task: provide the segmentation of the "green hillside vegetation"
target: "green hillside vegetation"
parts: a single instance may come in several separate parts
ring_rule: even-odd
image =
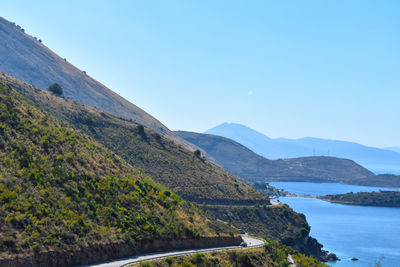
[[[221,220],[232,223],[237,227],[255,235],[265,237],[268,239],[279,240],[283,243],[309,255],[313,255],[317,257],[321,256],[321,245],[313,238],[309,237],[310,227],[308,224],[304,215],[299,213],[295,213],[287,204],[281,204],[283,205],[271,206],[255,206],[251,207],[229,206],[207,206],[206,209],[212,214]]]
[[[202,134],[190,132],[177,131],[176,134],[204,150],[210,158],[214,160],[227,171],[234,175],[241,177],[245,182],[272,181],[298,181],[321,182],[331,182],[354,183],[354,181],[366,181],[375,176],[373,173],[350,160],[331,157],[325,157],[321,156],[274,160],[267,159],[257,154],[240,144],[227,138],[208,134]]]
[[[49,93],[26,84],[4,74],[0,74],[4,84],[8,84],[49,111],[61,120],[69,123],[108,148],[134,166],[141,169],[156,180],[187,200],[203,203],[260,203],[264,204],[269,203],[268,198],[259,193],[250,186],[243,183],[201,157],[170,140],[147,128],[127,120],[122,119],[68,99],[61,98]]]
[[[254,249],[244,249],[218,252],[198,253],[192,255],[172,257],[168,257],[164,259],[131,265],[131,267],[170,267],[224,267],[228,266],[247,267],[286,267],[290,266],[287,260],[289,254],[292,256],[297,266],[302,267],[321,267],[328,266],[311,257],[306,256],[278,242],[268,241],[265,247]]]
[[[380,191],[378,192],[364,192],[352,193],[352,192],[344,194],[328,195],[320,197],[320,199],[336,203],[347,204],[352,205],[375,206],[396,207],[400,207],[400,191]]]
[[[250,208],[237,206],[213,206],[207,207],[208,211],[224,221],[229,222],[240,220],[239,228],[249,232],[257,234],[259,236],[264,236],[270,239],[287,239],[287,245],[293,245],[295,239],[307,237],[310,229],[303,214],[294,213],[287,205],[280,205],[278,206],[255,206]]]
[[[164,188],[89,137],[61,122],[49,113],[31,103],[1,81],[0,92],[0,258],[12,257],[47,251],[68,251],[97,244],[122,243],[133,243],[139,240],[149,239],[227,235],[232,229],[224,224],[211,220],[193,205],[182,200],[178,195]]]
[[[213,208],[212,204],[237,205],[241,206],[243,215],[247,211],[250,215],[254,213],[254,205],[269,205],[269,199],[248,185],[223,171],[213,164],[204,159],[202,155],[198,155],[180,146],[145,127],[83,105],[69,99],[64,99],[19,81],[6,75],[0,74],[0,83],[13,88],[36,103],[68,125],[72,125],[109,149],[131,164],[140,169],[171,190],[176,192],[185,199],[207,204],[206,208]],[[264,228],[263,236],[272,236],[280,239],[285,236],[286,230],[285,222],[279,218],[279,212],[270,214],[266,213],[260,220],[246,222],[250,225],[255,225],[247,231],[254,234],[262,232],[257,228]],[[228,222],[239,228],[243,221],[239,216],[232,216]],[[298,230],[302,227],[295,224],[300,221],[293,221],[293,228]],[[289,209],[289,216],[297,217],[296,213]],[[300,235],[293,235],[301,238],[296,243],[300,243],[305,239]],[[264,234],[270,230],[277,233]],[[278,225],[275,230],[271,225]],[[313,255],[319,256],[320,251]],[[216,206],[217,210],[222,206]]]

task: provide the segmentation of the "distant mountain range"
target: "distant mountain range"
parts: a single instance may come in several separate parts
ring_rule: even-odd
[[[400,153],[396,152],[400,148],[391,148],[385,149],[370,147],[351,142],[316,138],[309,137],[297,139],[291,139],[281,138],[273,139],[252,129],[240,124],[230,123],[224,123],[204,132],[206,133],[226,137],[236,141],[260,155],[269,159],[279,159],[314,156],[328,156],[351,159],[376,173],[400,173]]]
[[[384,149],[393,151],[398,152],[400,153],[400,147],[388,147],[384,148]]]
[[[400,176],[381,175],[377,176],[373,173],[351,160],[325,156],[305,157],[287,159],[269,160],[259,155],[242,145],[230,139],[223,137],[214,135],[180,131],[177,131],[176,134],[206,151],[208,157],[220,165],[227,171],[242,178],[242,180],[248,182],[271,181],[298,181],[321,182],[337,182],[349,184],[355,184],[394,187],[400,186]]]

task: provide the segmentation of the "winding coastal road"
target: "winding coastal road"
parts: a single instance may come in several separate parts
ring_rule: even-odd
[[[128,266],[128,265],[145,261],[160,259],[171,256],[179,256],[193,254],[201,252],[221,251],[225,250],[240,249],[244,247],[238,246],[219,247],[200,249],[191,249],[176,251],[161,252],[149,254],[133,256],[134,257],[125,258],[107,262],[91,265],[86,265],[81,267],[117,267]],[[266,243],[262,240],[246,235],[242,235],[242,239],[248,244],[247,248],[253,248],[262,247]]]

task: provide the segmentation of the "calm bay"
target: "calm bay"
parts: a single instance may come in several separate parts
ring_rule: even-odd
[[[296,211],[305,214],[311,227],[311,236],[317,238],[319,242],[323,244],[325,249],[335,253],[342,260],[335,263],[329,263],[329,265],[340,267],[344,267],[373,266],[383,255],[382,266],[400,266],[400,208],[372,207],[336,204],[312,198],[292,197],[282,197],[278,199],[287,204]],[[324,183],[272,182],[269,184],[295,194],[319,196],[320,195],[351,192],[386,190],[385,188],[368,187],[347,185],[332,183]],[[360,261],[350,261],[354,257],[358,258]]]

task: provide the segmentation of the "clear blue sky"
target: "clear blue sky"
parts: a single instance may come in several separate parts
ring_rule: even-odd
[[[337,0],[333,1],[235,1],[231,0],[223,1],[97,1],[82,0],[56,1],[15,1],[2,1],[0,15],[24,27],[27,33],[41,38],[46,45],[73,64],[151,114],[170,128],[202,132],[223,122],[235,122],[244,124],[270,136],[294,138],[308,136],[354,141],[371,146],[400,146],[400,1]]]

